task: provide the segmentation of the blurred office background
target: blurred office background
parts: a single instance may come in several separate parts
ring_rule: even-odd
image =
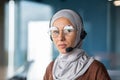
[[[119,34],[120,34],[120,0],[116,0],[119,4],[115,5],[115,0],[11,0],[0,0],[0,80],[5,80],[13,78],[23,78],[23,80],[27,79],[28,80],[42,80],[45,70],[47,66],[51,60],[55,59],[58,54],[58,52],[54,46],[48,35],[49,21],[52,15],[57,11],[64,8],[69,8],[74,10],[81,14],[82,18],[83,18],[84,24],[85,29],[88,34],[84,41],[83,46],[83,47],[90,56],[94,56],[94,57],[102,62],[106,67],[112,79],[113,80],[120,80],[120,38]]]

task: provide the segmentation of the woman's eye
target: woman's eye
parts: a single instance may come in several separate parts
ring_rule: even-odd
[[[58,35],[59,33],[58,29],[55,27],[51,27],[50,30],[51,35]]]
[[[64,31],[69,33],[73,31],[72,29],[64,29],[66,30]]]
[[[74,28],[70,25],[66,25],[64,28],[64,32],[67,33],[69,33],[74,31]]]
[[[60,32],[57,30],[52,31],[53,34],[58,34]]]
[[[64,33],[68,33],[73,32],[73,29],[66,29],[65,28]]]

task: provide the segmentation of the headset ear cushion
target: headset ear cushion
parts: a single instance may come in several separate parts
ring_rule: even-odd
[[[50,36],[51,41],[53,41],[52,36]]]
[[[82,39],[84,39],[86,37],[87,33],[84,31],[82,31],[80,37]]]

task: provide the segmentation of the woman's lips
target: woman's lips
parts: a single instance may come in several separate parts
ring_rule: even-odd
[[[65,44],[59,44],[58,47],[63,48],[61,49],[66,48],[67,45]]]

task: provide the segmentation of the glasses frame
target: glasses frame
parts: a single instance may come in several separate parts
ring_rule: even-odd
[[[51,37],[55,38],[59,36],[61,32],[63,32],[61,33],[65,36],[69,36],[75,31],[76,31],[78,30],[74,27],[70,25],[66,25],[63,30],[59,30],[58,28],[54,26],[50,27],[48,32]]]

